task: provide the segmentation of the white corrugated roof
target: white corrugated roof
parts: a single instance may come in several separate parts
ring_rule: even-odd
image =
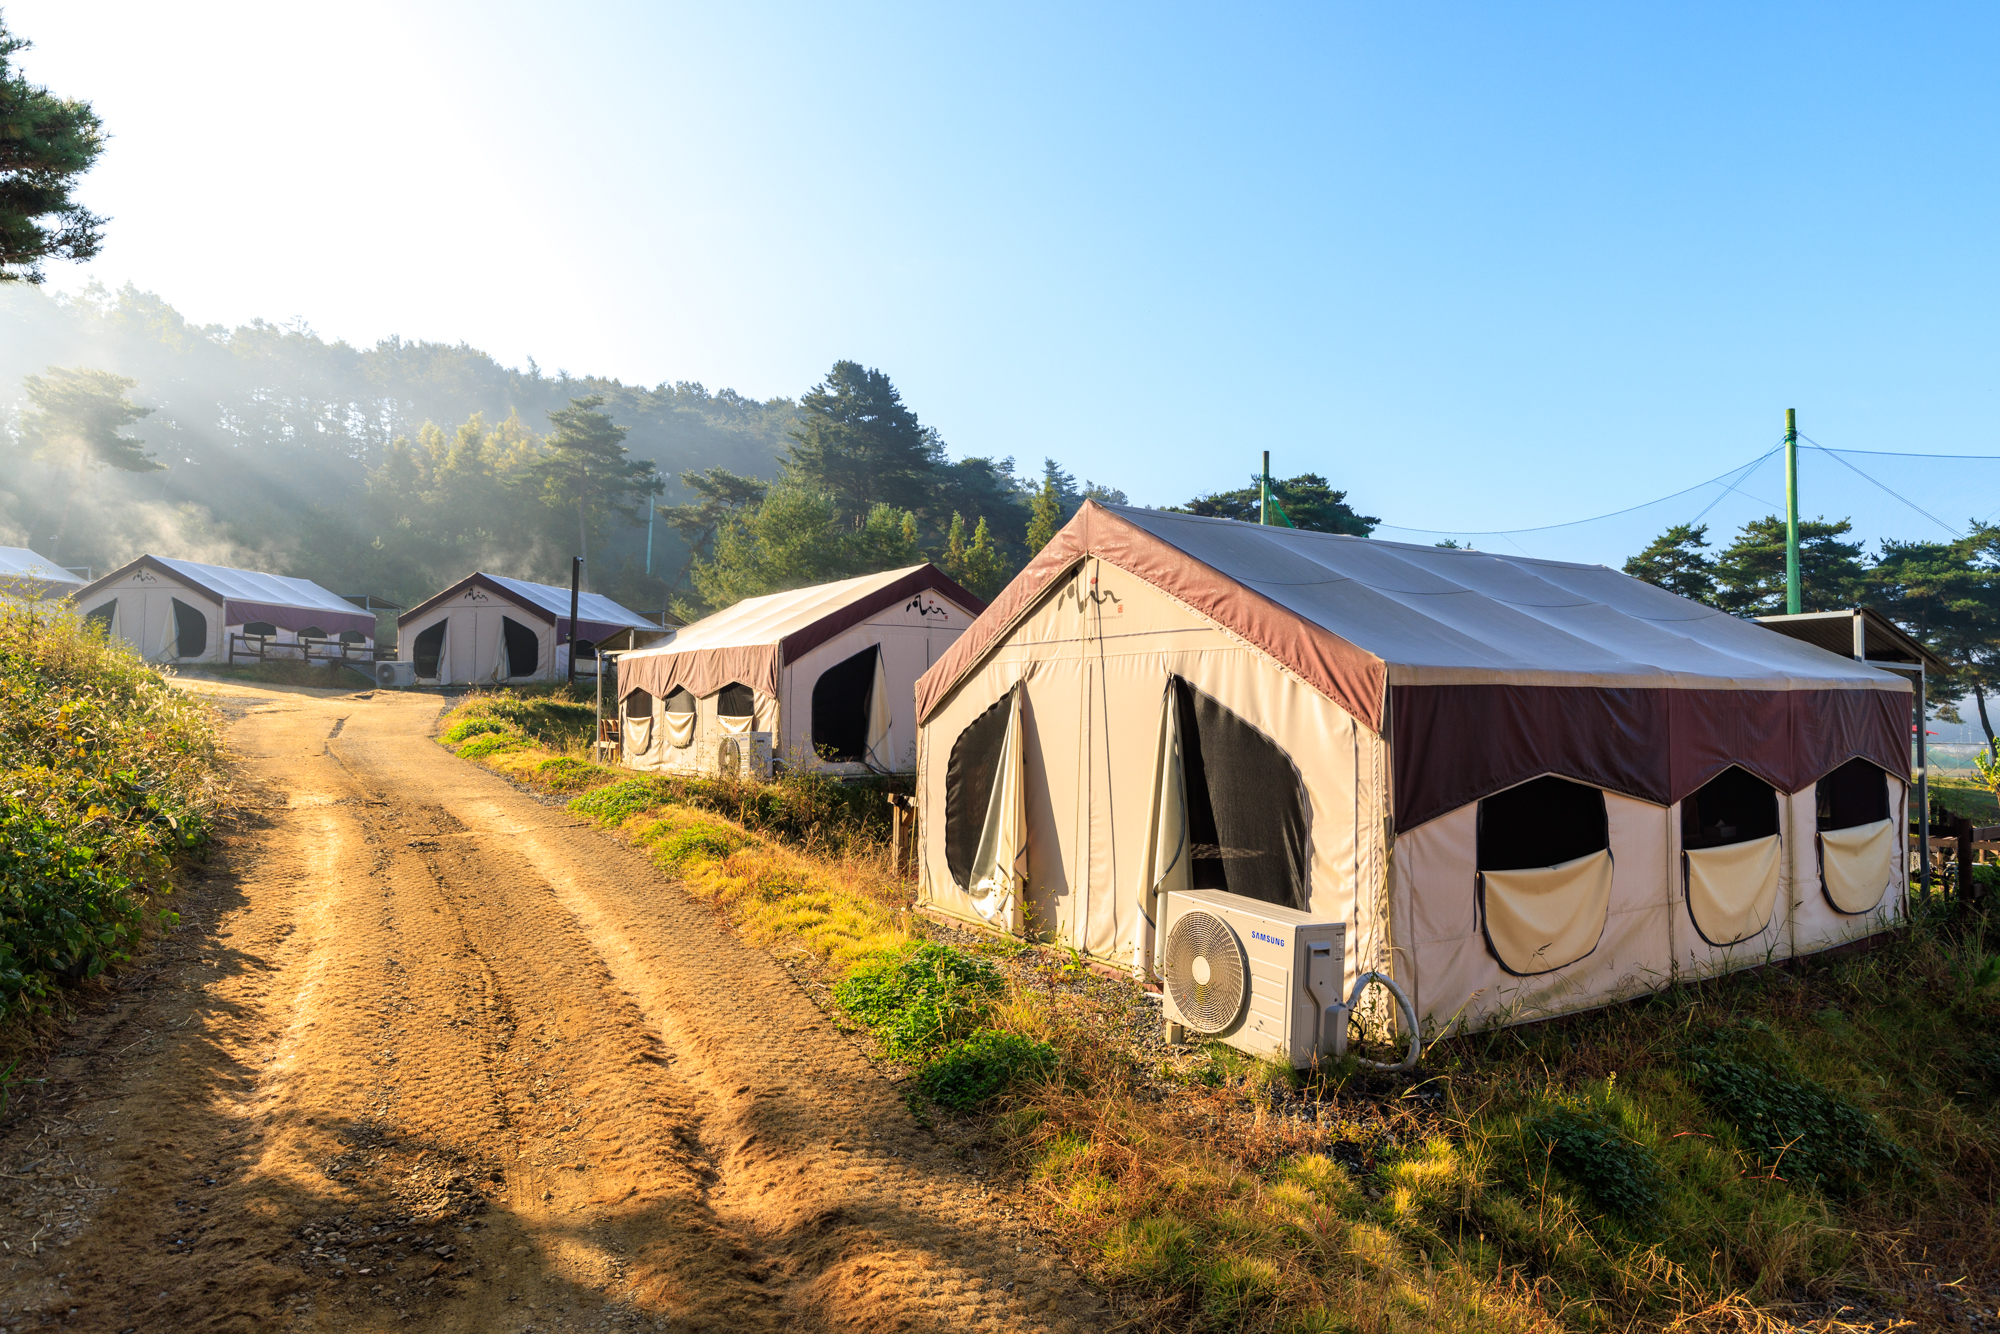
[[[192,582],[228,599],[270,605],[340,612],[350,615],[362,614],[354,604],[309,580],[163,557],[153,557],[162,565],[182,575]]]
[[[841,609],[925,568],[919,565],[744,600],[673,632],[670,639],[623,656],[628,659],[653,654],[676,654],[696,650],[771,645]]]
[[[540,607],[560,618],[567,619],[570,613],[570,590],[566,587],[539,584],[500,576],[485,575],[489,579],[524,601]],[[578,620],[659,631],[661,626],[600,595],[584,592],[578,594]]]
[[[26,548],[0,547],[0,578],[25,577],[60,583],[72,583],[81,587],[86,581],[59,566],[53,561]]]

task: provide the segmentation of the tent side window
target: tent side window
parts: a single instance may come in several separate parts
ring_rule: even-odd
[[[1481,872],[1549,868],[1608,848],[1608,813],[1602,790],[1554,776],[1544,776],[1480,800],[1477,816],[1477,867]]]
[[[1816,785],[1817,826],[1820,831],[1847,829],[1890,819],[1888,778],[1885,772],[1868,760],[1857,758],[1849,761],[1820,779]]]
[[[733,683],[724,687],[717,695],[717,716],[724,718],[748,718],[754,716],[754,693],[751,687],[740,683]]]
[[[447,622],[441,620],[416,635],[413,645],[413,659],[416,675],[420,677],[433,678],[439,676],[440,661],[447,626]]]
[[[298,631],[296,637],[302,640],[306,639],[323,640],[328,638],[327,632],[321,626],[313,625]]]
[[[1534,976],[1568,966],[1595,952],[1607,921],[1613,865],[1609,843],[1607,806],[1602,790],[1555,776],[1544,776],[1481,799],[1477,813],[1476,854],[1479,920],[1488,950],[1506,971],[1517,976]]]
[[[1889,775],[1866,759],[1855,758],[1819,779],[1815,786],[1821,889],[1832,907],[1843,914],[1857,915],[1875,910],[1896,879],[1897,832],[1891,821]]]
[[[274,638],[277,633],[277,628],[273,623],[261,621],[246,623],[243,628],[244,637]]]
[[[866,757],[871,714],[870,707],[879,648],[873,645],[821,672],[813,688],[811,734],[814,753],[822,760],[832,762],[859,762]]]
[[[968,888],[1007,739],[1015,696],[1011,691],[969,723],[953,743],[946,768],[945,849],[948,870],[957,885]]]
[[[506,677],[523,677],[532,675],[539,667],[539,649],[537,637],[532,630],[511,618],[502,615],[502,633],[506,658]]]
[[[1223,891],[1304,911],[1311,897],[1304,782],[1288,754],[1271,738],[1184,679],[1176,678],[1186,798],[1192,888]]]
[[[1774,787],[1739,766],[1731,766],[1682,801],[1683,887],[1690,917],[1702,939],[1716,947],[1731,945],[1763,933],[1771,923],[1776,902],[1781,856],[1779,801]]]
[[[118,603],[115,598],[91,610],[84,617],[87,628],[92,628],[109,638]]]
[[[175,656],[184,659],[200,658],[207,650],[207,617],[198,609],[175,598],[171,602],[175,623]]]
[[[684,749],[692,745],[695,733],[697,702],[693,694],[683,686],[678,686],[665,698],[664,705],[669,745],[677,749]]]

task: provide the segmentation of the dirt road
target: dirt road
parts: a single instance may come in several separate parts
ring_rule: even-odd
[[[152,1331],[285,1328],[343,1330],[1083,1330],[1106,1323],[1102,1304],[1048,1256],[970,1160],[909,1118],[896,1091],[768,955],[745,947],[629,850],[429,741],[439,702],[418,694],[342,695],[197,683],[227,709],[255,819],[227,836],[204,881],[179,903],[185,922],[67,1033],[0,1145],[0,1327]]]

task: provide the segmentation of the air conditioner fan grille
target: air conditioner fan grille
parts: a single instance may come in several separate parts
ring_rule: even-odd
[[[1235,933],[1222,918],[1204,911],[1191,911],[1179,917],[1168,937],[1165,961],[1166,984],[1186,1026],[1203,1034],[1219,1033],[1229,1028],[1238,1018],[1247,997],[1246,975],[1241,949]]]

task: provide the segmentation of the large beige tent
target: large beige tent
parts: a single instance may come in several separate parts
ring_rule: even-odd
[[[1696,604],[1606,568],[1392,543],[1089,503],[918,683],[922,897],[932,908],[1006,929],[1047,931],[1093,956],[1150,972],[1163,893],[1221,890],[1346,924],[1345,986],[1372,969],[1398,979],[1427,1027],[1544,1017],[1689,978],[1824,948],[1883,930],[1905,907],[1911,690],[1906,680]]]
[[[414,665],[418,681],[445,685],[517,683],[563,680],[569,676],[571,594],[569,588],[474,572],[397,617],[399,652]],[[641,642],[664,635],[664,628],[602,595],[579,591],[575,629],[579,674],[596,673],[595,646],[606,641],[621,642],[636,636]]]
[[[302,655],[311,647],[333,653],[348,652],[364,663],[371,659],[376,618],[351,602],[307,579],[145,555],[78,590],[70,598],[87,618],[105,627],[106,633],[132,643],[148,661],[227,663],[232,653],[255,656],[259,650]]]
[[[763,771],[771,759],[838,774],[905,771],[914,766],[916,723],[912,707],[914,684],[984,608],[984,603],[929,564],[747,599],[676,631],[665,643],[618,656],[619,714],[625,764],[642,769],[714,775],[734,756],[733,773],[752,765]]]

